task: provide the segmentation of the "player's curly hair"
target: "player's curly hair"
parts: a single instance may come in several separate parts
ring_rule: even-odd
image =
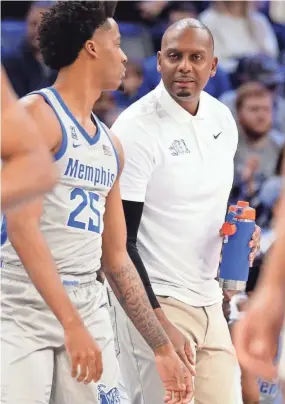
[[[106,22],[108,18],[112,18],[115,12],[116,2],[112,1],[72,1],[58,1],[46,12],[43,15],[42,21],[39,28],[39,36],[40,48],[45,64],[51,68],[57,70],[70,65],[76,60],[80,51],[83,47],[85,42],[93,36],[95,30]]]

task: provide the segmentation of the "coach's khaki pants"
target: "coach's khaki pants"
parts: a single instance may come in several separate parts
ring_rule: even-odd
[[[189,306],[170,297],[160,297],[159,301],[163,310],[170,321],[190,340],[196,359],[195,395],[194,400],[195,404],[236,404],[236,380],[237,364],[227,324],[224,318],[221,304],[199,308]],[[111,302],[116,311],[116,326],[115,330],[119,351],[118,357],[125,386],[128,392],[131,404],[163,404],[163,387],[155,367],[154,356],[150,349],[121,308],[112,291],[110,294]]]

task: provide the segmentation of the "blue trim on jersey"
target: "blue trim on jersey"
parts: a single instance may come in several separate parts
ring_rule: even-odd
[[[40,91],[35,91],[27,95],[30,95],[37,94],[41,95],[53,110],[57,117],[61,127],[62,131],[62,141],[59,150],[55,153],[53,157],[54,157],[55,161],[57,161],[62,158],[66,151],[68,143],[68,138],[66,130],[64,125],[57,111],[52,103],[49,99],[47,95],[39,90]]]
[[[112,146],[116,157],[117,165],[117,175],[119,175],[120,171],[120,161],[117,150],[109,134],[107,129],[104,127],[103,123],[102,123],[99,121],[110,142]],[[97,120],[94,113],[93,115],[96,120],[96,123],[98,120],[98,118]]]
[[[97,126],[97,133],[92,137],[90,137],[86,130],[83,128],[73,115],[64,102],[62,98],[56,89],[52,87],[47,88],[53,92],[58,101],[61,105],[65,112],[74,123],[84,137],[90,145],[94,145],[95,144],[99,141],[101,133],[100,128],[100,126]]]

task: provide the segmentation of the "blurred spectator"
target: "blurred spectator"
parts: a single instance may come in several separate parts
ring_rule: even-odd
[[[11,1],[2,1],[1,4],[1,19],[3,20],[7,19],[16,20],[21,20],[25,18],[30,8],[32,1],[18,1],[15,0]]]
[[[21,97],[32,91],[49,86],[53,83],[56,77],[56,73],[52,71],[44,65],[39,49],[38,30],[42,15],[49,7],[51,2],[40,1],[32,3],[30,10],[29,10],[26,22],[27,24],[27,32],[26,37],[22,39],[18,48],[13,50],[8,54],[3,56],[2,63],[6,69],[7,73],[16,93]]]
[[[140,63],[128,61],[126,65],[126,74],[123,80],[123,91],[118,91],[114,92],[115,101],[117,106],[121,109],[125,109],[126,108],[146,94],[150,90],[143,85],[143,69]]]
[[[269,89],[272,93],[274,101],[273,106],[273,129],[285,133],[285,100],[283,95],[282,97],[282,85],[284,85],[284,73],[276,61],[271,57],[264,55],[258,55],[250,57],[245,57],[239,62],[236,74],[236,84],[239,86],[250,81],[256,81],[261,83]],[[236,91],[230,91],[223,94],[219,99],[230,108],[234,116],[236,117]],[[284,139],[278,139],[278,131],[274,135],[279,143],[283,143]]]
[[[169,4],[165,11],[165,18],[159,19],[155,25],[151,28],[154,47],[156,52],[160,50],[162,37],[167,28],[172,24],[182,19],[187,18],[197,18],[198,14],[197,9],[197,2],[185,1],[176,1],[174,2],[169,2]]]
[[[259,192],[253,200],[257,213],[258,217],[258,223],[262,228],[262,232],[263,236],[261,246],[261,252],[264,248],[271,239],[272,233],[267,231],[271,229],[271,222],[275,208],[277,202],[281,193],[281,189],[285,182],[281,179],[285,177],[284,176],[285,156],[285,148],[284,146],[279,155],[275,171],[274,176],[271,177],[264,181]]]
[[[115,14],[115,19],[120,22],[142,23],[150,27],[156,25],[161,21],[166,21],[169,17],[170,13],[174,10],[181,9],[184,7],[188,8],[189,4],[194,5],[196,12],[200,12],[206,9],[208,6],[209,1],[160,1],[153,0],[149,1],[123,1],[118,2]]]
[[[101,121],[106,124],[106,126],[110,128],[118,116],[121,111],[117,108],[115,101],[114,95],[110,92],[103,92],[100,97],[94,105],[93,110],[94,113],[100,120]]]
[[[175,6],[174,6],[169,10],[168,19],[168,24],[169,26],[178,21],[187,18],[197,18],[197,9],[195,3],[190,2],[186,1],[181,1],[183,2],[176,2]]]
[[[274,174],[280,151],[280,147],[276,143],[270,135],[272,128],[272,112],[273,106],[272,95],[264,86],[259,83],[249,83],[244,85],[238,90],[236,104],[239,128],[239,141],[235,159],[235,174],[234,189],[237,199],[241,199],[246,198],[246,200],[252,197],[259,191],[262,184],[265,180]]]
[[[168,1],[123,1],[118,2],[115,13],[115,19],[120,22],[124,22],[143,23],[149,25],[157,23],[157,17],[160,17],[165,9],[168,5]]]
[[[285,25],[285,2],[283,1],[270,1],[269,4],[269,15],[272,21],[280,24]]]
[[[254,10],[254,2],[246,1],[213,1],[211,7],[203,12],[200,16],[201,21],[211,30],[215,40],[215,52],[219,59],[222,67],[229,72],[233,72],[236,68],[238,59],[244,56],[262,53],[269,55],[275,58],[278,56],[278,45],[276,37],[272,28],[266,17],[261,13]]]

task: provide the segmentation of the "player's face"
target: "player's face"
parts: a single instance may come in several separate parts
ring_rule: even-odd
[[[198,98],[202,90],[206,85],[210,77],[214,77],[216,70],[217,60],[213,55],[213,50],[211,40],[206,30],[191,28],[187,28],[182,31],[178,32],[169,33],[164,42],[161,50],[158,54],[158,69],[161,73],[164,84],[169,93],[179,102],[186,102]]]
[[[96,36],[97,59],[96,64],[97,68],[99,62],[100,70],[100,74],[102,86],[102,91],[107,90],[115,90],[119,88],[125,75],[125,63],[127,62],[127,58],[120,46],[120,35],[117,23],[113,19],[109,19],[107,23],[97,31]]]

